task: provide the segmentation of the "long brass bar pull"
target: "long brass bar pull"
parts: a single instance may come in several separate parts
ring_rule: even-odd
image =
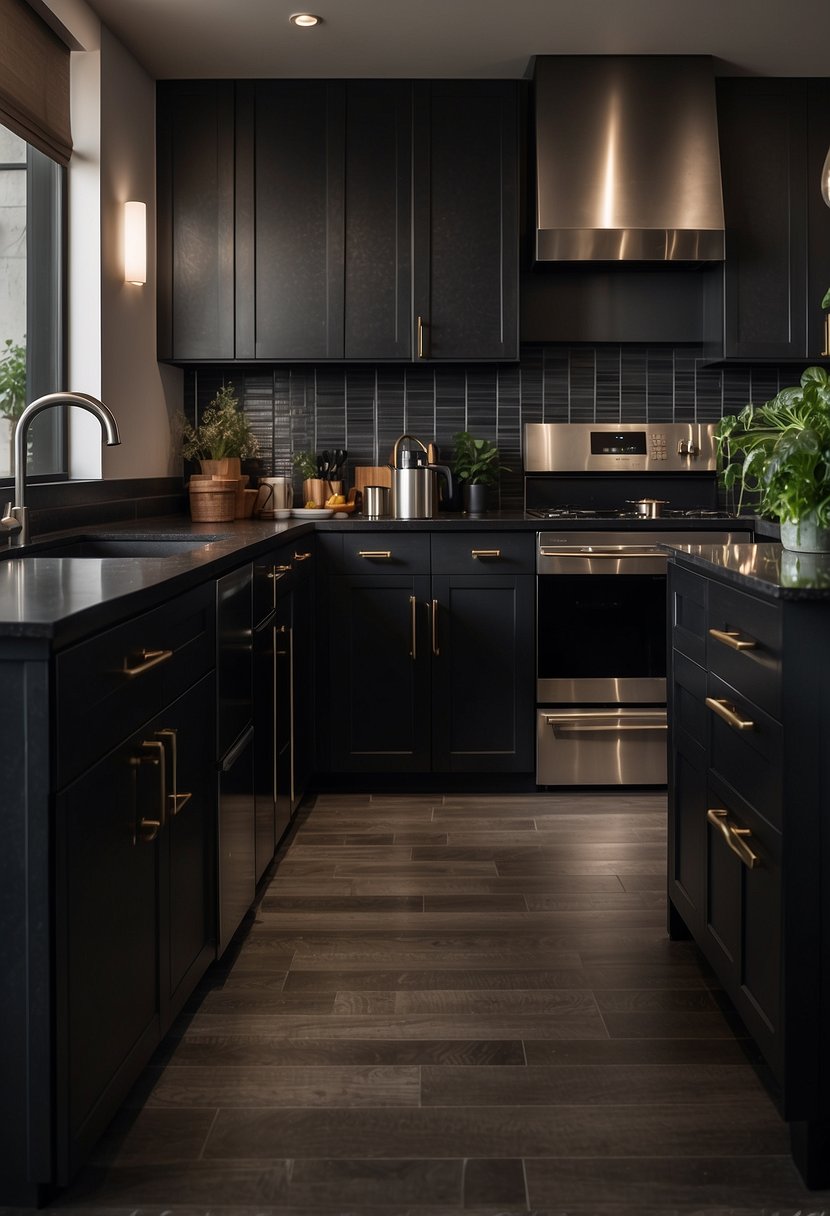
[[[723,699],[718,699],[710,697],[705,697],[705,704],[717,715],[735,730],[742,731],[755,730],[755,725],[754,721],[742,718],[737,711],[736,707]]]
[[[760,862],[759,856],[752,850],[746,840],[752,836],[750,830],[746,828],[741,828],[729,822],[726,810],[714,808],[708,808],[707,813],[707,820],[716,827],[721,834],[727,846],[741,861],[750,870],[756,868]]]
[[[830,312],[825,314],[824,323],[824,345],[825,349],[821,352],[821,357],[830,357]]]
[[[744,638],[736,631],[732,630],[719,630],[711,627],[708,632],[712,638],[734,650],[739,651],[754,649],[758,644],[754,639]]]
[[[156,839],[166,820],[166,772],[164,743],[159,740],[144,740],[140,747],[151,750],[155,754],[151,756],[136,756],[129,759],[133,770],[133,786],[135,813],[135,825],[133,835],[133,844],[139,842],[150,843]],[[149,818],[143,815],[139,819],[137,787],[139,767],[144,764],[150,764],[159,769],[159,805],[158,818]]]
[[[417,600],[415,596],[409,596],[411,624],[411,634],[410,657],[414,662],[417,658]]]
[[[476,559],[499,558],[501,555],[501,549],[472,549],[471,554],[472,558]]]
[[[171,817],[176,817],[192,797],[192,793],[179,793],[177,785],[177,731],[172,728],[164,728],[155,733],[162,740],[169,739],[171,747],[171,778],[172,792],[167,795]]]
[[[387,550],[383,551],[358,551],[358,556],[362,558],[371,559],[391,559],[392,555],[391,550]]]
[[[425,345],[424,336],[425,326],[422,315],[417,317],[417,356],[420,360],[425,357]]]
[[[124,661],[122,671],[126,677],[133,678],[169,660],[173,654],[173,650],[143,649],[137,652],[138,662],[131,665],[127,657]]]
[[[293,556],[293,560],[298,562],[302,562],[308,560],[312,557],[312,553],[309,551],[307,552],[294,552]]]
[[[438,618],[439,602],[436,598],[431,600],[431,628],[432,654],[436,657],[440,656],[440,650],[438,638]]]

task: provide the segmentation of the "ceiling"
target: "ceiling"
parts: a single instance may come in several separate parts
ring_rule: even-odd
[[[312,10],[324,18],[323,24],[311,30],[291,27],[287,18],[301,6],[288,0],[88,0],[106,24],[153,76],[160,78],[215,77],[522,77],[533,54],[710,54],[720,60],[720,73],[826,76],[830,43],[830,3],[826,0],[597,0],[311,0]]]

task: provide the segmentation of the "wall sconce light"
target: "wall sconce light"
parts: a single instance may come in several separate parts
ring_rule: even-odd
[[[128,200],[124,206],[124,282],[140,285],[146,285],[147,236],[146,217],[146,203]]]

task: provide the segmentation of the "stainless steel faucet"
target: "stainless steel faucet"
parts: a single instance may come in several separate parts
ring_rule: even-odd
[[[116,419],[107,406],[97,399],[89,395],[72,391],[62,391],[45,395],[30,403],[23,411],[16,424],[13,440],[15,459],[15,502],[7,504],[5,513],[0,522],[0,531],[7,531],[12,545],[26,545],[30,540],[28,509],[25,502],[26,482],[26,442],[29,426],[34,417],[49,407],[65,404],[75,405],[91,413],[99,420],[107,446],[119,445],[121,441]]]

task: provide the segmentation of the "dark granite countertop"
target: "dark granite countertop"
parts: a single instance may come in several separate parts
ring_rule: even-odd
[[[672,554],[678,562],[752,592],[776,599],[820,601],[830,602],[830,554],[812,554],[791,552],[783,549],[780,544],[763,542],[754,544],[712,545],[672,545]]]
[[[24,639],[55,650],[158,604],[265,552],[281,540],[289,541],[312,531],[434,531],[551,530],[575,532],[615,528],[627,531],[701,531],[701,520],[617,521],[541,521],[517,512],[489,512],[478,519],[448,512],[435,519],[414,521],[337,516],[323,522],[294,519],[283,521],[240,520],[224,524],[193,523],[188,517],[180,515],[107,526],[103,525],[37,538],[24,552],[0,550],[0,639]],[[98,558],[38,557],[38,551],[70,536],[146,539],[204,537],[204,546],[163,557]],[[723,521],[709,521],[709,527],[723,527]]]

